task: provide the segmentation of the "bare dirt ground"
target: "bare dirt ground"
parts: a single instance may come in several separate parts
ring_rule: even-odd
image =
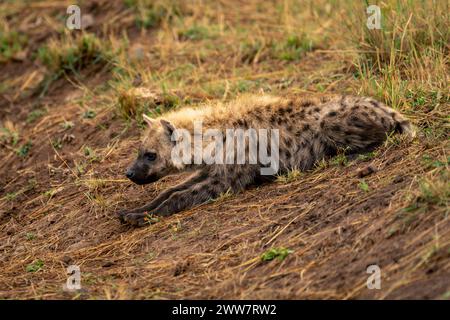
[[[94,18],[85,31],[72,31],[73,39],[88,33],[102,40],[101,53],[92,58],[87,48],[73,54],[77,62],[57,62],[68,55],[61,48],[75,44],[64,37],[65,10],[70,3],[65,1],[37,1],[27,5],[20,2],[1,3],[3,37],[15,30],[26,39],[11,55],[0,47],[0,129],[0,299],[423,299],[450,299],[449,144],[448,41],[442,52],[422,59],[427,70],[418,65],[413,75],[407,67],[397,65],[399,73],[389,74],[390,85],[382,73],[362,74],[354,55],[358,53],[334,23],[345,17],[345,8],[335,10],[323,2],[307,1],[298,8],[295,1],[220,1],[195,4],[151,6],[150,13],[139,7],[139,1],[84,1],[80,8]],[[117,210],[142,205],[183,176],[174,176],[146,186],[136,186],[124,178],[123,173],[134,156],[141,131],[139,102],[124,103],[133,87],[144,87],[162,97],[161,101],[146,104],[145,112],[233,98],[241,93],[346,93],[372,95],[403,111],[418,128],[418,139],[408,141],[400,137],[391,137],[373,153],[351,160],[342,156],[320,163],[312,171],[280,178],[277,182],[251,189],[236,195],[226,195],[214,201],[160,220],[145,228],[136,229],[119,223],[114,214]],[[82,289],[72,293],[63,291],[67,265],[80,265]],[[368,290],[366,267],[375,264],[381,268],[381,290]],[[290,253],[283,259],[264,260],[260,257],[272,248],[287,248]],[[299,30],[311,34],[311,41],[284,37]],[[1,40],[7,48],[22,40]],[[376,171],[366,176],[361,174],[369,165]],[[38,49],[57,41],[56,49]],[[45,56],[49,51],[53,61],[46,64]]]

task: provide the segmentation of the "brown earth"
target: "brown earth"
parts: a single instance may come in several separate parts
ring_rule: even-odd
[[[117,115],[113,107],[104,105],[104,97],[114,93],[93,90],[111,79],[110,69],[96,66],[86,68],[76,77],[68,75],[50,84],[46,94],[40,97],[39,85],[47,69],[31,58],[32,52],[57,32],[43,22],[39,28],[29,31],[28,59],[21,61],[10,61],[1,65],[0,82],[9,81],[10,90],[0,94],[0,122],[12,122],[21,134],[16,148],[6,144],[0,145],[0,299],[123,299],[365,299],[448,299],[450,290],[450,222],[448,218],[448,197],[443,202],[428,201],[420,184],[422,180],[436,181],[437,187],[448,188],[448,162],[443,168],[432,166],[422,159],[448,159],[448,137],[432,138],[421,135],[414,141],[396,139],[379,148],[374,158],[353,160],[344,165],[329,163],[290,181],[268,184],[217,200],[166,218],[147,227],[137,229],[120,224],[113,213],[120,209],[141,205],[149,201],[161,190],[183,177],[170,177],[142,188],[127,181],[122,174],[133,157],[141,131],[133,120],[129,125]],[[342,81],[327,84],[330,92],[341,92],[353,86],[351,63],[334,53],[317,48],[295,64],[296,77],[287,85],[282,85],[289,63],[254,64],[247,67],[266,84],[277,88],[276,95],[301,87],[311,93],[317,79],[344,74]],[[201,64],[201,73],[217,75],[217,79],[207,77],[172,90],[181,97],[199,101],[221,98],[196,89],[201,83],[234,78],[231,69],[233,57],[218,50],[199,62],[186,43],[178,46],[184,59]],[[103,24],[120,14],[124,27],[107,29],[107,33],[118,35],[126,29],[130,43],[144,45],[150,51],[157,34],[152,30],[144,32],[137,28],[118,2],[96,1],[87,10],[96,16],[96,24],[90,31],[104,38]],[[30,15],[29,21],[43,17],[55,17],[67,6],[44,1],[36,14],[37,5],[7,18],[12,24]],[[81,266],[82,290],[73,294],[61,289],[67,278],[66,267],[73,264]],[[381,268],[381,290],[370,290],[366,287],[367,267],[374,264]],[[261,256],[268,248],[283,247],[293,251],[283,260],[262,261]],[[170,51],[169,57],[152,62],[152,68],[165,68],[178,53]],[[44,107],[48,111],[32,123],[27,120],[31,111]],[[25,157],[20,157],[15,149],[31,140],[32,147]],[[369,166],[376,170],[363,178],[358,173]],[[85,145],[95,151],[96,158],[89,158],[85,153]],[[93,119],[82,117],[87,109],[97,112]],[[232,11],[226,20],[244,22],[242,17],[234,17]],[[73,127],[65,130],[60,124],[71,120]],[[51,142],[59,139],[64,146],[57,148]],[[211,66],[219,58],[221,66]],[[262,24],[265,18],[255,17]],[[37,271],[29,266],[40,265]]]

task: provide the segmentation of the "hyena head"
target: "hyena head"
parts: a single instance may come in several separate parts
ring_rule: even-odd
[[[174,143],[171,139],[172,134],[175,129],[171,123],[165,120],[154,120],[145,115],[143,115],[144,120],[149,126],[144,135],[139,149],[137,158],[131,166],[126,170],[126,176],[135,183],[141,185],[150,183],[156,181],[161,178],[176,171],[176,167],[173,165],[171,157],[171,151]]]

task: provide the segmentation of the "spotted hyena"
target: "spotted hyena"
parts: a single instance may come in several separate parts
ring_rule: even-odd
[[[231,102],[178,110],[155,119],[143,116],[148,125],[139,149],[138,156],[125,175],[132,181],[138,184],[148,184],[170,174],[183,171],[191,171],[192,175],[183,182],[162,192],[145,206],[117,213],[122,222],[138,226],[145,225],[148,214],[166,216],[202,203],[229,191],[236,193],[262,181],[268,180],[291,169],[306,170],[311,169],[317,161],[335,155],[340,149],[352,153],[359,153],[369,151],[384,141],[391,132],[403,133],[413,136],[414,132],[409,122],[401,114],[389,107],[371,98],[354,96],[294,97],[278,97],[261,95],[243,97]],[[267,167],[267,163],[252,162],[248,159],[242,164],[235,164],[197,162],[183,163],[174,159],[172,151],[180,142],[173,139],[174,133],[179,129],[184,129],[194,138],[194,120],[202,122],[203,130],[213,128],[224,133],[224,143],[228,143],[225,130],[230,128],[239,129],[267,129],[276,130],[278,134],[278,168],[270,175],[261,174],[262,167]],[[245,139],[245,150],[249,150],[249,140]],[[193,145],[192,158],[196,151]],[[203,146],[208,142],[202,141]]]

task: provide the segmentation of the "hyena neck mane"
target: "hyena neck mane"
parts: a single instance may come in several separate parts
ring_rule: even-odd
[[[267,95],[258,96],[250,95],[245,95],[235,100],[227,103],[221,102],[213,104],[207,104],[201,105],[195,108],[185,108],[164,114],[161,118],[165,119],[173,124],[177,128],[181,128],[186,129],[193,133],[195,121],[202,121],[202,129],[223,129],[236,127],[235,122],[240,119],[245,119],[251,111],[258,111],[260,108],[262,113],[265,106],[273,105],[281,102],[283,98]]]

